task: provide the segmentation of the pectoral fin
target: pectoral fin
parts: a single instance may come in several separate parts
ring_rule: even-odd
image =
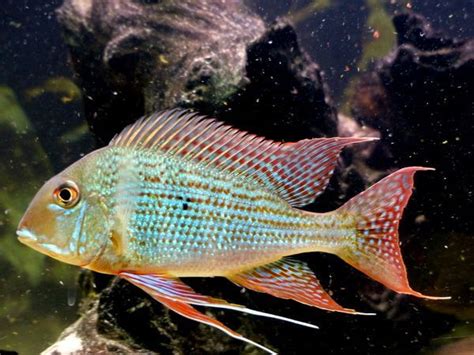
[[[270,294],[276,297],[287,299],[291,299],[304,304],[327,310],[353,314],[358,314],[369,315],[369,313],[361,313],[354,310],[345,308],[336,303],[322,287],[314,274],[304,262],[285,258],[273,263],[255,268],[229,277],[231,281],[244,287],[256,291]]]

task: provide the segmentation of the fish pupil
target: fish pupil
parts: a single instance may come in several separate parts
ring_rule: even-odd
[[[70,201],[72,197],[72,193],[71,192],[68,188],[65,188],[60,190],[59,195],[62,200],[66,202],[68,202]]]

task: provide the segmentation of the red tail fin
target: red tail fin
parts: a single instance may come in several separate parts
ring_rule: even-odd
[[[403,211],[412,193],[414,172],[422,170],[434,170],[429,168],[417,167],[408,167],[397,171],[386,177],[350,200],[338,209],[338,213],[349,213],[356,218],[357,238],[352,247],[341,251],[338,255],[348,263],[372,278],[378,281],[394,291],[423,298],[436,299],[442,299],[446,297],[437,297],[427,296],[415,291],[409,286],[406,269],[400,251],[398,236],[398,226]]]

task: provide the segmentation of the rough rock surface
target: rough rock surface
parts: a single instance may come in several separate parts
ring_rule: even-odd
[[[80,80],[84,94],[85,111],[92,130],[100,141],[106,143],[117,129],[134,120],[145,113],[179,104],[191,106],[203,101],[220,103],[240,86],[244,76],[246,60],[245,47],[260,36],[264,30],[263,22],[238,1],[225,2],[212,0],[194,1],[71,0],[67,0],[58,11],[59,19],[64,28],[65,37],[70,49],[72,62]]]
[[[474,39],[463,40],[450,38],[432,28],[424,17],[411,13],[395,16],[394,22],[398,35],[398,46],[394,52],[379,63],[374,70],[366,74],[357,87],[352,104],[354,116],[358,121],[380,130],[382,140],[378,150],[368,162],[371,167],[379,170],[414,165],[434,167],[437,171],[424,175],[422,184],[417,184],[409,209],[402,222],[402,234],[411,236],[404,241],[409,244],[413,260],[407,260],[409,264],[425,266],[417,275],[426,275],[436,280],[435,285],[440,289],[451,285],[450,295],[453,300],[432,306],[447,312],[455,312],[473,298],[472,277],[468,271],[473,262],[472,232],[474,224],[471,212],[474,208],[474,167],[473,163],[474,141],[473,107],[474,101]],[[424,284],[429,277],[427,277],[412,280],[419,285]],[[464,307],[462,318],[470,312]]]
[[[304,137],[336,134],[336,113],[328,99],[319,68],[299,47],[294,29],[284,22],[278,23],[266,30],[261,19],[251,12],[239,1],[223,2],[214,0],[167,2],[121,0],[112,2],[101,0],[68,0],[58,11],[59,20],[63,25],[72,60],[84,93],[86,118],[99,141],[105,143],[126,124],[132,122],[145,113],[176,106],[191,107],[205,113],[213,114],[249,130],[276,138],[295,139]]]

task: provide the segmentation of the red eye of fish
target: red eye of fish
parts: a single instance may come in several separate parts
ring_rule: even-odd
[[[54,192],[54,198],[57,204],[65,208],[70,208],[74,206],[79,202],[80,196],[79,189],[75,183],[71,181],[67,181],[58,187]]]

